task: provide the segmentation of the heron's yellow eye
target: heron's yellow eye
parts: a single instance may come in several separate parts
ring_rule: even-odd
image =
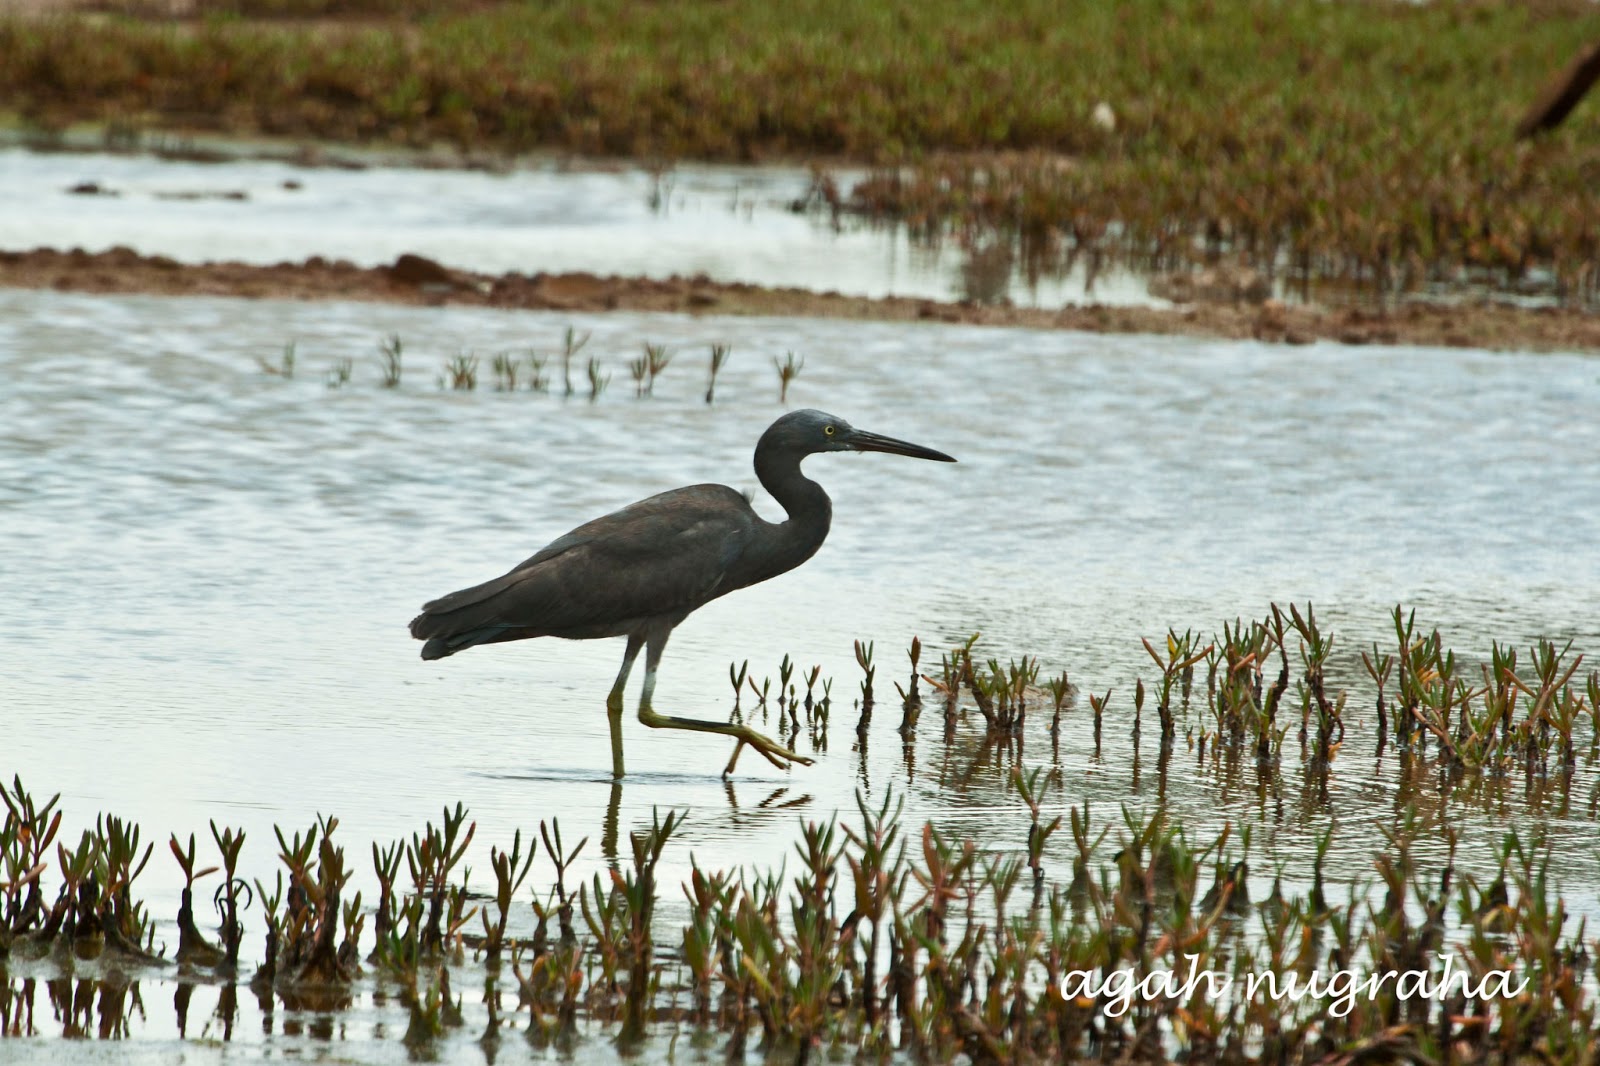
[[[832,425],[826,425],[824,428],[825,435],[832,437],[835,433],[835,427]]]

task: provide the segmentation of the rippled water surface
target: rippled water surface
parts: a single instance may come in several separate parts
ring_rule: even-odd
[[[1251,824],[1256,870],[1309,879],[1309,831],[1340,821],[1329,871],[1342,883],[1367,877],[1374,822],[1395,809],[1392,767],[1373,764],[1373,733],[1358,709],[1328,797],[1265,797],[1180,755],[1158,775],[1149,722],[1141,762],[1129,740],[1132,681],[1153,673],[1139,638],[1264,615],[1270,603],[1311,602],[1338,640],[1332,683],[1363,692],[1357,650],[1393,640],[1388,614],[1401,601],[1464,655],[1544,635],[1600,649],[1600,482],[1600,365],[1592,357],[1256,344],[802,320],[600,316],[160,298],[96,298],[0,291],[1,774],[62,797],[71,838],[101,810],[138,820],[158,845],[217,821],[245,828],[247,873],[270,878],[272,829],[335,813],[368,895],[367,843],[406,836],[459,800],[479,823],[468,866],[488,869],[488,848],[551,817],[590,841],[579,867],[599,870],[616,838],[661,806],[691,811],[660,876],[669,909],[692,854],[704,865],[777,864],[791,850],[797,819],[851,809],[854,791],[903,790],[908,817],[1020,847],[1027,814],[1004,786],[1010,762],[980,753],[980,724],[965,723],[947,747],[932,713],[909,749],[894,732],[912,635],[937,654],[977,630],[991,655],[1033,654],[1087,691],[1115,690],[1101,758],[1089,742],[1087,700],[1069,712],[1059,753],[1052,755],[1043,714],[1031,717],[1022,762],[1062,768],[1051,808],[1092,800],[1101,819],[1164,802],[1194,832]],[[773,678],[784,654],[834,680],[835,720],[815,766],[780,773],[748,753],[731,783],[718,777],[729,748],[723,739],[625,726],[630,776],[613,789],[603,699],[620,659],[620,641],[522,641],[425,664],[405,627],[422,601],[499,573],[580,521],[665,488],[705,480],[755,489],[750,449],[780,408],[772,357],[792,348],[806,359],[788,400],[951,452],[956,466],[879,455],[812,457],[805,468],[833,494],[835,528],[820,553],[798,571],[707,605],[678,629],[663,661],[656,706],[667,713],[727,716],[730,660]],[[518,391],[442,392],[439,367],[454,352],[554,346],[567,326],[594,333],[588,348],[613,377],[598,401]],[[1593,770],[1581,767],[1571,804],[1456,805],[1464,865],[1484,864],[1505,825],[1547,825],[1575,908],[1594,912]],[[853,640],[877,642],[879,712],[865,748],[855,743]],[[678,351],[650,399],[636,399],[624,364],[650,340]],[[326,1043],[319,1035],[247,1019],[235,1039],[267,1051]],[[180,873],[159,854],[139,882],[156,915],[175,914]],[[380,388],[375,341],[390,332],[406,339],[402,387]],[[141,1033],[175,1035],[170,985],[152,984]],[[337,1026],[352,1041],[395,1021],[370,1003]],[[703,402],[710,343],[734,346],[712,407]],[[292,381],[259,369],[292,337],[300,358]],[[345,388],[328,388],[327,371],[345,356],[356,362]],[[247,948],[259,950],[259,920],[247,915]],[[1058,838],[1051,862],[1060,871],[1071,844]]]
[[[101,251],[119,245],[184,261],[230,260],[266,264],[318,255],[375,267],[411,251],[455,267],[484,272],[570,272],[656,277],[706,275],[715,280],[879,297],[891,295],[948,300],[976,291],[1007,295],[1019,305],[1059,306],[1066,302],[1155,303],[1140,280],[1122,271],[1105,271],[1087,293],[1083,271],[1030,284],[1015,274],[974,281],[961,250],[913,248],[903,231],[834,226],[829,219],[790,209],[811,188],[811,172],[799,168],[684,166],[661,174],[630,165],[600,169],[537,164],[500,173],[391,167],[350,170],[254,160],[204,164],[167,161],[147,156],[88,153],[45,154],[0,148],[0,200],[29,208],[0,213],[0,249],[46,246]],[[72,193],[83,185],[97,188],[96,196]]]

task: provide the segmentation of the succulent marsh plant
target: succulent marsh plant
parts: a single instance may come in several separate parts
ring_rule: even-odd
[[[773,361],[780,380],[780,394],[779,399],[780,405],[787,405],[787,394],[790,386],[803,370],[805,362],[803,357],[798,358],[792,351],[787,353],[782,362],[775,357]]]
[[[477,355],[469,352],[459,352],[447,360],[444,366],[444,380],[450,389],[456,391],[472,391],[476,389],[479,360]]]
[[[707,405],[713,404],[717,377],[720,371],[731,356],[731,346],[724,344],[712,344],[710,350],[710,369],[708,385],[705,395],[705,401]]]
[[[599,360],[591,356],[587,365],[587,375],[590,389],[589,394],[589,401],[592,403],[597,401],[599,397],[611,380],[611,375],[602,373]]]
[[[572,327],[567,327],[564,333],[561,360],[564,396],[570,397],[574,392],[571,375],[571,365],[573,357],[590,341],[591,334],[586,332],[579,336]],[[591,385],[591,400],[597,396],[598,390],[594,388],[596,361],[591,358],[589,365],[589,374]]]
[[[378,355],[382,376],[381,381],[384,388],[398,388],[401,383],[403,371],[403,357],[404,345],[400,335],[395,333],[380,339],[378,343]]]
[[[257,362],[262,371],[270,375],[281,377],[287,380],[293,378],[296,362],[297,342],[289,341],[283,347],[280,354],[279,361],[275,364],[261,357],[257,357]]]

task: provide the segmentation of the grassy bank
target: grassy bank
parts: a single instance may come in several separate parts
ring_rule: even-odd
[[[383,17],[383,3],[343,17],[158,21],[112,15],[0,20],[0,93],[22,120],[46,132],[78,120],[108,121],[124,132],[159,126],[515,151],[537,148],[664,159],[840,158],[889,165],[850,205],[976,245],[1007,240],[1045,269],[1065,255],[1115,256],[1180,266],[1224,254],[1313,281],[1340,278],[1381,291],[1476,279],[1504,285],[1547,271],[1546,288],[1567,301],[1592,301],[1600,280],[1600,209],[1591,193],[1600,175],[1600,107],[1585,103],[1556,134],[1532,145],[1515,143],[1511,131],[1526,104],[1583,43],[1600,39],[1600,10],[1590,3],[1476,4],[1193,2],[1124,4],[1022,2],[1003,9],[961,1],[857,5],[831,0],[776,6],[698,1],[653,5],[609,1],[450,6],[438,17]],[[345,9],[321,0],[274,0],[266,14],[315,16]]]

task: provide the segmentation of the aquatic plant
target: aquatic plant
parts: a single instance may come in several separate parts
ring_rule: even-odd
[[[804,357],[797,360],[795,355],[792,351],[787,353],[785,359],[780,362],[775,356],[773,361],[780,379],[780,393],[779,400],[780,404],[787,404],[787,393],[792,382],[797,378],[804,367]]]
[[[1506,777],[1522,777],[1532,806],[1544,787],[1563,795],[1592,751],[1599,679],[1566,642],[1537,641],[1524,655],[1495,643],[1484,662],[1470,662],[1397,606],[1394,651],[1344,657],[1310,605],[1272,606],[1261,620],[1231,620],[1208,642],[1190,630],[1143,642],[1157,676],[1134,681],[1133,720],[1149,701],[1162,718],[1160,779],[1149,810],[1095,803],[1051,808],[1056,768],[981,756],[953,788],[984,774],[1028,811],[1012,848],[905,822],[899,796],[857,794],[855,815],[800,823],[795,857],[785,868],[717,870],[690,859],[685,925],[665,936],[657,920],[658,874],[682,816],[659,812],[629,839],[629,855],[572,890],[571,868],[587,841],[565,849],[558,823],[538,825],[555,878],[526,891],[535,848],[490,849],[491,883],[479,890],[462,866],[476,827],[459,803],[405,843],[371,850],[381,893],[372,914],[373,957],[409,1011],[408,1040],[420,1049],[462,1024],[463,998],[450,987],[470,952],[482,960],[491,1034],[502,1025],[498,961],[511,957],[512,1015],[526,1007],[534,1046],[571,1046],[581,1017],[616,1029],[627,1044],[677,1019],[723,1034],[730,1053],[756,1038],[772,1052],[834,1047],[865,1054],[984,1061],[1229,1061],[1229,1046],[1300,1062],[1363,1054],[1460,1061],[1537,1058],[1577,1066],[1600,1033],[1593,960],[1600,949],[1554,883],[1549,838],[1510,831],[1494,844],[1487,878],[1459,871],[1451,808],[1478,798],[1501,808]],[[59,798],[37,804],[17,780],[0,790],[0,946],[46,965],[70,965],[71,953],[112,949],[112,929],[145,951],[127,965],[155,965],[147,918],[129,890],[151,854],[134,827],[103,815],[73,848],[56,843]],[[1354,757],[1341,732],[1374,689],[1403,758],[1377,767],[1395,799],[1381,811],[1306,822],[1309,886],[1279,858],[1265,872],[1248,823],[1197,833],[1177,820],[1164,796],[1170,741],[1183,726],[1197,750],[1193,772],[1234,788],[1237,761],[1254,771],[1245,805],[1294,802],[1325,812],[1329,764]],[[254,986],[297,998],[322,988],[334,1011],[347,993],[366,920],[333,836],[337,820],[320,818],[305,835],[277,833],[280,868],[271,887],[255,882],[267,931],[267,957]],[[1037,657],[979,657],[977,634],[942,655],[940,674],[917,675],[947,699],[988,700],[981,736],[1013,743],[1041,695]],[[245,839],[211,824],[225,882],[215,896],[222,919],[215,955],[178,947],[188,966],[237,960]],[[1394,986],[1406,973],[1440,981],[1440,951],[1476,986],[1500,970],[1527,984],[1518,995],[1402,996]],[[1372,886],[1352,878],[1342,899],[1328,883],[1326,862],[1336,839],[1347,856],[1370,825]],[[1282,696],[1297,694],[1304,733],[1298,796],[1284,791]],[[1250,984],[1253,975],[1298,980],[1359,969],[1373,992],[1347,996],[1327,981],[1287,998]],[[1141,981],[1193,972],[1228,981],[1233,994],[1138,995]],[[169,842],[185,878],[179,935],[196,927],[192,889],[212,873],[175,834]],[[0,1033],[34,1026],[30,989],[0,975]],[[55,1013],[67,1033],[89,1032],[94,1022],[72,996]],[[1099,756],[1101,717],[1129,721],[1110,690],[1091,697]],[[1064,674],[1046,682],[1058,719],[1071,689]],[[794,716],[793,657],[779,668],[780,693]],[[522,892],[535,920],[531,935],[513,935]],[[737,694],[753,681],[730,663],[729,679]],[[870,668],[872,644],[856,642],[857,665]],[[802,670],[809,703],[821,669]],[[331,944],[334,977],[318,978]]]
[[[545,393],[549,391],[550,382],[545,373],[547,359],[531,349],[528,355],[528,387],[530,391]]]
[[[517,384],[521,363],[521,359],[509,352],[503,352],[494,354],[491,363],[495,384],[495,391],[513,392],[517,390]]]
[[[261,357],[257,356],[257,362],[263,372],[286,379],[292,379],[295,367],[297,343],[291,340],[284,345],[280,355],[279,362],[275,364]]]
[[[403,371],[403,341],[399,334],[395,333],[380,339],[378,343],[378,353],[382,375],[382,384],[384,388],[399,388]]]
[[[590,340],[591,334],[587,332],[579,336],[570,325],[564,332],[561,359],[564,393],[568,398],[574,393],[571,376],[571,360]],[[596,362],[592,357],[589,364],[589,374],[591,385],[591,400],[596,398],[599,390],[594,387]]]
[[[352,872],[345,865],[344,851],[331,841],[339,819],[319,817],[303,836],[298,830],[288,839],[279,827],[274,826],[280,860],[289,873],[286,891],[280,876],[270,897],[257,881],[257,897],[263,899],[269,928],[266,972],[257,975],[272,987],[289,987],[303,990],[337,988],[347,985],[359,972],[353,941],[338,942],[342,894]]]
[[[873,664],[873,652],[874,642],[870,641],[864,643],[857,638],[853,647],[855,659],[864,674],[860,684],[860,715],[857,727],[858,734],[865,734],[870,725],[874,703],[874,695],[873,686],[876,668]]]
[[[731,346],[724,344],[712,344],[710,350],[710,371],[707,390],[705,394],[705,401],[709,406],[713,403],[717,376],[731,355]]]
[[[327,382],[328,388],[334,389],[340,388],[349,383],[353,369],[353,360],[347,357],[341,357],[335,361],[328,373]]]
[[[474,391],[477,383],[477,373],[479,362],[477,355],[469,352],[458,352],[444,363],[444,377],[442,381],[447,383],[450,389],[458,391]]]
[[[587,374],[590,387],[589,398],[591,403],[596,402],[612,378],[609,374],[602,374],[598,359],[591,357],[588,362],[587,369]]]
[[[1122,809],[1120,818],[1099,826],[1089,803],[1069,811],[1071,883],[1053,886],[1039,873],[1062,816],[1043,812],[1050,770],[1015,768],[1010,781],[1030,812],[1026,845],[1019,853],[944,836],[932,824],[904,825],[902,797],[856,795],[856,819],[800,823],[793,871],[713,870],[691,860],[679,957],[692,1020],[723,1032],[735,1052],[755,1033],[772,1050],[838,1046],[945,1061],[1165,1061],[1175,1050],[1206,1061],[1223,1061],[1222,1048],[1248,1042],[1292,1059],[1378,1047],[1413,1062],[1448,1045],[1470,1060],[1543,1054],[1562,1066],[1579,1066],[1600,1029],[1585,930],[1572,924],[1550,874],[1551,842],[1507,833],[1497,849],[1498,873],[1484,883],[1456,870],[1455,834],[1446,827],[1444,853],[1424,864],[1415,845],[1438,831],[1409,808],[1386,817],[1372,852],[1377,892],[1354,886],[1344,903],[1327,899],[1322,868],[1334,830],[1317,834],[1310,891],[1291,892],[1278,876],[1259,902],[1252,891],[1250,832],[1228,825],[1197,841],[1163,812]],[[529,940],[511,945],[513,976],[535,1046],[571,1037],[580,1012],[617,1030],[627,1044],[677,1013],[664,975],[676,964],[658,952],[658,869],[682,816],[657,812],[647,828],[630,834],[630,861],[578,891],[587,938],[575,931],[566,874],[581,847],[564,849],[558,828],[541,823],[540,834],[557,870],[553,889],[533,896],[539,925]],[[436,947],[398,974],[408,1015],[405,1043],[424,1048],[463,1023],[463,1002]],[[470,831],[460,806],[445,812],[445,828],[413,836],[407,853],[433,874],[447,872]],[[306,836],[278,842],[294,884],[328,885],[310,870],[314,852],[328,857],[334,819],[321,820]],[[35,1036],[34,985],[0,979],[0,1033]],[[1440,951],[1480,990],[1474,997],[1402,993],[1417,978],[1441,985]],[[414,875],[409,943],[421,950],[436,885]],[[313,892],[299,903],[284,900],[281,879],[268,908],[286,928],[327,901]],[[93,1019],[75,1004],[55,1012],[68,1034],[89,1032]],[[520,882],[516,843],[509,854],[496,853],[497,886]],[[1024,871],[1033,870],[1033,891],[1026,907],[1011,903]],[[1300,989],[1286,998],[1258,980],[1265,973]],[[1325,977],[1363,968],[1361,986]],[[1167,973],[1189,991],[1160,993]],[[488,996],[491,1031],[500,1024],[494,996]],[[120,1010],[102,1025],[102,1036],[116,1032]],[[8,822],[7,847],[15,849],[18,823]],[[179,993],[180,1028],[188,996]],[[1139,993],[1147,977],[1159,991]]]
[[[665,345],[646,342],[644,346],[646,366],[646,380],[645,395],[652,395],[656,380],[671,362],[672,354]]]
[[[491,864],[496,880],[494,899],[497,910],[497,919],[492,924],[487,908],[480,911],[484,932],[483,950],[489,963],[499,963],[505,942],[505,935],[514,896],[528,876],[537,851],[537,841],[532,838],[525,859],[522,853],[521,835],[519,830],[514,833],[513,845],[508,853],[491,847]]]
[[[733,709],[736,713],[739,709],[742,691],[748,674],[748,662],[746,658],[736,671],[732,663],[729,664],[729,678],[735,697]]]
[[[187,849],[183,848],[175,834],[169,838],[169,846],[184,875],[184,881],[178,918],[180,937],[176,958],[178,963],[203,968],[212,968],[224,959],[223,951],[206,941],[195,924],[193,908],[193,888],[196,880],[218,871],[216,867],[195,868],[196,837],[190,833]]]
[[[922,707],[922,701],[918,685],[921,645],[920,638],[913,637],[908,653],[911,666],[908,688],[903,687],[896,681],[895,686],[902,699],[902,719],[899,729],[901,735],[906,736],[914,732]]]

